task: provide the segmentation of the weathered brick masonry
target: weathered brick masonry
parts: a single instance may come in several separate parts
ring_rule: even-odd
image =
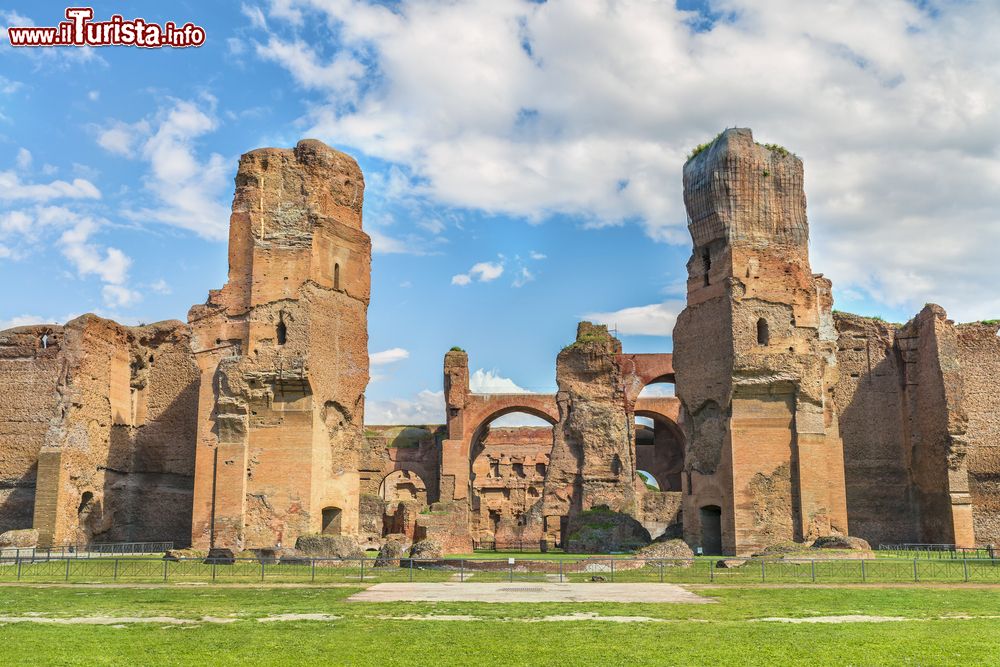
[[[42,544],[169,540],[198,547],[263,548],[292,545],[302,533],[354,535],[361,544],[376,548],[391,534],[438,540],[445,551],[468,551],[475,542],[566,544],[588,515],[650,538],[680,536],[707,553],[751,554],[774,544],[848,532],[874,542],[936,542],[965,546],[1000,542],[1000,341],[997,323],[955,324],[934,304],[903,325],[834,312],[830,281],[810,268],[802,161],[781,147],[757,145],[748,129],[730,129],[692,157],[684,167],[684,194],[693,246],[688,268],[687,305],[674,327],[674,354],[628,354],[605,327],[584,323],[556,360],[557,394],[476,394],[469,390],[469,355],[456,347],[443,358],[445,425],[364,426],[371,243],[362,227],[363,177],[354,159],[311,139],[291,149],[258,149],[241,157],[230,225],[228,283],[179,320],[129,328],[89,314],[65,324],[22,327],[0,332],[0,531],[35,527]],[[501,427],[493,421],[516,411],[536,416],[551,426]],[[656,383],[676,384],[676,396],[644,397],[641,390]]]

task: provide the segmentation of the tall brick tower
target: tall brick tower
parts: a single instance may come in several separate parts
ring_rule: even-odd
[[[749,129],[728,129],[684,164],[684,198],[694,250],[688,265],[687,304],[674,329],[674,366],[688,444],[683,481],[685,538],[710,553],[750,554],[774,543],[805,540],[836,532],[847,533],[843,451],[831,390],[836,382],[836,332],[832,321],[831,281],[811,272],[808,255],[808,229],[801,160],[783,148],[756,144]]]
[[[359,491],[358,455],[363,439],[363,393],[368,382],[367,317],[370,289],[370,239],[362,230],[363,176],[354,159],[317,141],[304,139],[293,149],[259,149],[241,156],[230,227],[229,280],[221,290],[211,292],[207,304],[191,308],[192,345],[201,373],[192,534],[192,545],[243,548],[294,544],[296,536],[309,532],[357,534]]]

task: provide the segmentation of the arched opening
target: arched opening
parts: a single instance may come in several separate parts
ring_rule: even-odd
[[[540,502],[553,444],[553,422],[532,409],[515,407],[500,411],[486,418],[473,436],[470,460],[471,525],[475,542],[494,545],[498,548],[536,548],[545,534],[541,521],[533,522],[531,510]]]
[[[711,257],[710,250],[706,248],[702,251],[703,285],[708,287],[710,283]]]
[[[763,318],[757,320],[756,328],[758,345],[765,346],[769,345],[769,326],[767,320]]]
[[[339,263],[335,263],[334,268],[334,290],[340,290],[340,268]]]
[[[655,477],[650,472],[643,470],[637,470],[637,475],[639,479],[649,492],[658,492],[661,490]]]
[[[705,555],[722,555],[721,508],[715,505],[708,505],[700,508],[699,513],[701,528],[701,544],[702,550]]]
[[[284,315],[282,312],[279,316],[279,320],[276,329],[276,339],[277,345],[282,346],[286,344],[287,338],[287,327],[284,321]]]
[[[322,533],[328,535],[341,535],[341,527],[342,509],[335,507],[327,507],[322,509]]]
[[[427,505],[427,492],[426,485],[418,473],[410,470],[396,470],[383,477],[379,490],[379,495],[391,509],[400,502],[415,503],[422,507]]]
[[[681,491],[681,475],[683,470],[685,446],[682,432],[675,423],[659,413],[638,410],[635,414],[635,433],[637,469],[649,475],[655,483],[655,491]],[[647,490],[651,491],[649,482],[644,477],[643,484]]]

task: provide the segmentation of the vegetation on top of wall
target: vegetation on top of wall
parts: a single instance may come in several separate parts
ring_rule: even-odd
[[[722,136],[723,132],[720,132],[711,140],[705,143],[700,144],[693,148],[687,157],[687,161],[689,161],[704,151],[712,145],[718,138]]]
[[[575,349],[595,343],[605,343],[613,338],[609,333],[604,333],[595,331],[591,331],[580,335],[578,337],[574,342],[564,347],[563,351]]]
[[[465,350],[459,346],[452,346],[449,351],[452,352],[465,352]]]
[[[772,143],[768,143],[766,144],[759,144],[770,151],[778,154],[782,158],[786,157],[790,154],[795,155],[786,148],[778,144]]]
[[[994,326],[1000,324],[1000,319],[986,319],[978,321],[980,322],[978,323],[989,326]]]

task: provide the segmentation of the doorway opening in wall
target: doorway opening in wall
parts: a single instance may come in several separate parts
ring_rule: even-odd
[[[721,510],[720,506],[710,505],[700,508],[701,540],[702,551],[706,555],[722,555]]]
[[[328,507],[322,510],[322,533],[328,535],[341,535],[341,526],[342,508]]]

